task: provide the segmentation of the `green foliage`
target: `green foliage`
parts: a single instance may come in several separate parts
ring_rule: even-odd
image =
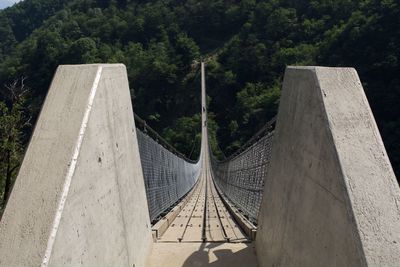
[[[265,123],[266,118],[271,118],[276,115],[277,108],[278,108],[280,93],[280,83],[277,83],[267,89],[264,84],[259,82],[260,83],[246,83],[245,87],[238,92],[236,97],[237,99],[237,113],[242,115],[229,126],[231,135],[234,140],[240,140],[240,145],[246,141],[255,133],[253,129],[260,129]],[[236,143],[234,146],[229,148],[228,153],[233,152],[238,148]],[[235,127],[238,125],[235,131],[230,127]],[[240,120],[240,124],[236,123]]]
[[[219,145],[218,138],[217,139],[218,126],[215,120],[215,116],[214,113],[209,112],[208,114],[207,121],[208,135],[210,148],[214,156],[218,158],[224,158],[225,156]]]
[[[183,1],[162,0],[147,1],[131,0],[27,0],[0,12],[0,84],[7,84],[17,77],[28,76],[26,82],[33,92],[29,102],[37,112],[43,101],[56,67],[60,64],[104,62],[121,62],[126,64],[133,98],[135,111],[153,127],[186,154],[193,156],[192,145],[198,133],[194,130],[200,110],[200,83],[197,63],[201,57],[207,61],[207,92],[210,98],[209,109],[214,115],[209,122],[213,150],[229,154],[239,147],[266,122],[274,116],[278,105],[279,91],[285,67],[289,65],[309,65],[352,66],[358,70],[390,157],[398,175],[400,170],[400,149],[398,140],[400,88],[399,69],[400,45],[400,11],[398,0],[360,0],[314,1],[298,0],[253,0],[237,1],[229,0]]]
[[[82,62],[91,63],[95,63],[96,59],[97,49],[95,41],[89,37],[83,37],[73,42],[72,43],[69,49],[67,56],[70,62],[73,63],[78,63]]]
[[[179,151],[183,153],[189,157],[194,160],[198,158],[200,152],[201,142],[201,114],[196,114],[191,117],[183,117],[179,118],[175,124],[163,131],[163,135],[167,141],[175,147]],[[187,143],[189,139],[192,142]]]
[[[5,86],[3,96],[5,100],[0,102],[0,215],[6,202],[17,173],[18,168],[22,159],[25,145],[27,140],[25,130],[31,128],[29,112],[27,108],[27,96],[28,90],[24,85],[24,78],[19,81],[15,81],[9,85]]]

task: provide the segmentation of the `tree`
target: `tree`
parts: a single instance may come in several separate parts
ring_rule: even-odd
[[[16,41],[7,17],[2,13],[0,15],[0,61],[6,56],[4,55],[10,54],[12,50],[13,50],[16,43]]]
[[[72,43],[69,52],[67,56],[68,61],[72,63],[78,64],[83,62],[88,63],[92,63],[96,61],[95,55],[97,52],[96,44],[95,41],[88,37],[83,37]]]
[[[5,205],[11,190],[11,188],[16,176],[16,172],[20,165],[23,155],[26,139],[24,135],[24,130],[31,127],[30,121],[31,119],[27,106],[27,97],[29,90],[25,85],[25,78],[21,78],[5,86],[3,94],[4,101],[0,101],[0,178],[2,199],[1,201],[0,212]]]

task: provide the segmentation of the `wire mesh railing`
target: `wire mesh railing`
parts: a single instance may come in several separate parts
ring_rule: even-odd
[[[219,191],[235,205],[238,210],[254,224],[257,224],[258,213],[261,204],[265,180],[268,169],[271,156],[273,136],[273,129],[276,118],[269,122],[254,136],[235,153],[223,161],[219,161],[212,155],[211,160],[214,179]]]
[[[152,222],[156,221],[159,217],[179,200],[187,193],[188,193],[195,184],[200,174],[200,160],[196,162],[189,160],[177,151],[148,126],[135,114],[135,118],[137,125],[137,137],[142,168],[146,190],[150,218]]]

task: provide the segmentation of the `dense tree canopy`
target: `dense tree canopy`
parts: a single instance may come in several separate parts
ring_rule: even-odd
[[[198,62],[204,58],[207,62],[207,85],[211,115],[210,123],[213,149],[219,153],[230,154],[239,147],[276,114],[284,70],[287,65],[318,65],[355,67],[359,73],[380,129],[391,160],[396,172],[400,177],[400,68],[400,4],[394,0],[338,0],[334,1],[312,0],[207,0],[203,1],[185,0],[26,0],[0,12],[0,85],[8,84],[19,77],[26,77],[25,83],[31,90],[31,95],[26,104],[36,118],[57,66],[63,64],[106,62],[120,62],[126,64],[131,88],[135,112],[179,150],[193,158],[197,157],[199,148],[200,112],[200,87]],[[29,136],[30,132],[25,130],[24,135]]]

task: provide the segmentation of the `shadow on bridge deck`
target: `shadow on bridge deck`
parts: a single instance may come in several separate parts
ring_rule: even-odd
[[[247,266],[258,266],[253,243],[155,243],[149,261],[149,267],[191,267],[204,266],[217,267],[228,266],[232,267]]]

